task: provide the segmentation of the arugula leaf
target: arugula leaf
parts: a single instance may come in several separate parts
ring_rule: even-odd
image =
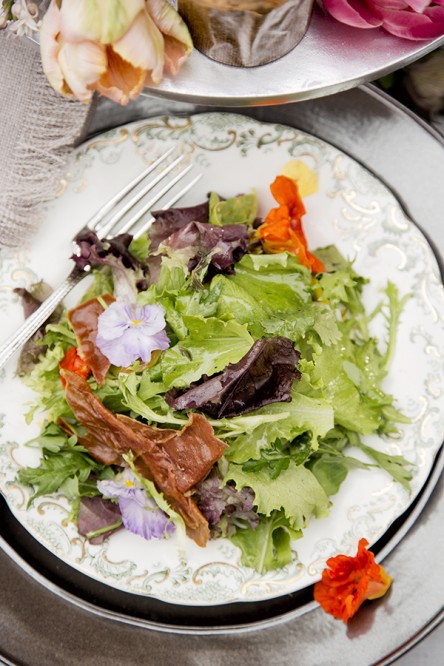
[[[291,442],[283,441],[278,439],[270,448],[261,450],[261,457],[257,460],[251,459],[245,462],[242,466],[243,472],[255,472],[262,469],[266,469],[271,479],[276,479],[282,471],[287,470],[292,460],[297,465],[304,463],[313,451],[311,444],[311,433],[305,433],[296,438]]]
[[[38,436],[27,442],[28,446],[36,445],[38,447],[53,453],[57,453],[67,444],[67,436],[54,422],[47,422]],[[68,443],[70,443],[74,440],[68,439]]]
[[[18,478],[22,484],[33,486],[35,491],[29,501],[28,506],[36,498],[42,495],[48,495],[60,490],[65,481],[76,476],[79,482],[86,482],[92,472],[101,470],[101,465],[93,461],[88,455],[84,453],[83,447],[74,446],[62,451],[62,455],[50,452],[46,452],[39,467],[35,468],[28,467],[19,471]]]
[[[399,482],[406,490],[410,491],[410,484],[409,482],[413,476],[412,470],[413,464],[407,460],[401,455],[394,455],[386,454],[360,442],[359,446],[369,457],[376,461],[377,465],[389,473],[395,481]]]
[[[90,481],[91,473],[97,478],[108,478],[115,475],[110,467],[97,462],[92,459],[85,448],[77,443],[77,437],[73,435],[69,437],[55,423],[47,423],[38,437],[30,441],[28,445],[37,444],[42,450],[42,457],[39,467],[29,467],[19,470],[18,474],[19,482],[34,487],[34,492],[28,503],[28,507],[38,496],[60,492],[71,499],[75,499],[82,495],[92,496],[98,492],[95,486],[95,481]]]

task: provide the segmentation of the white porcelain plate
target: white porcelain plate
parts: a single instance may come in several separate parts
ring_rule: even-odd
[[[18,484],[15,477],[20,465],[38,464],[38,453],[24,444],[39,431],[39,423],[25,424],[24,414],[33,395],[14,375],[14,360],[0,376],[0,488],[17,520],[57,557],[86,575],[115,588],[177,604],[214,605],[237,601],[260,601],[299,590],[317,581],[327,558],[339,552],[353,554],[361,536],[373,544],[408,507],[425,482],[444,434],[444,379],[442,368],[444,353],[444,294],[435,257],[424,236],[404,213],[392,193],[367,170],[331,145],[291,127],[261,123],[238,114],[207,113],[190,117],[157,117],[118,128],[89,141],[76,150],[57,198],[47,206],[44,220],[31,246],[16,253],[0,253],[0,305],[3,339],[22,321],[21,307],[12,288],[25,287],[42,278],[55,287],[70,270],[70,239],[91,214],[145,165],[171,146],[187,156],[205,176],[182,202],[189,205],[201,202],[210,189],[226,196],[256,189],[263,215],[274,205],[268,186],[289,161],[298,160],[318,175],[318,191],[305,197],[305,228],[311,249],[333,243],[349,258],[354,258],[357,271],[371,280],[364,293],[369,310],[379,301],[388,279],[396,283],[401,294],[412,293],[402,315],[394,358],[384,389],[396,397],[396,403],[411,419],[398,440],[384,441],[372,436],[367,442],[393,454],[401,453],[415,465],[411,496],[381,470],[352,470],[334,500],[330,517],[312,522],[293,547],[293,562],[281,570],[261,575],[239,564],[239,551],[227,540],[212,541],[204,550],[189,540],[186,560],[180,557],[175,539],[164,541],[146,541],[121,529],[103,545],[93,546],[80,537],[69,519],[70,505],[62,496],[41,497],[27,510],[29,489]],[[384,322],[375,320],[375,334],[384,339]],[[72,293],[68,305],[75,303],[79,293]]]

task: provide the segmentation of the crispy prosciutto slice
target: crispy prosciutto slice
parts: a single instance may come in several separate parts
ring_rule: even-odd
[[[93,394],[87,382],[73,372],[62,370],[62,375],[66,382],[65,392],[67,401],[79,422],[88,432],[88,437],[84,444],[95,443],[89,450],[93,457],[102,445],[121,455],[130,451],[136,456],[135,464],[141,474],[154,482],[175,511],[181,515],[187,527],[187,533],[201,546],[206,545],[209,535],[208,522],[200,512],[195,502],[184,493],[206,476],[214,463],[223,453],[225,444],[214,436],[213,429],[203,416],[194,414],[181,431],[163,430],[144,425],[122,415],[116,416]]]
[[[107,372],[111,364],[95,344],[97,334],[98,318],[104,310],[103,306],[97,298],[93,298],[83,303],[68,311],[67,316],[69,322],[76,336],[78,344],[78,353],[91,369],[95,379],[99,385],[103,384]],[[101,297],[108,306],[115,300],[113,296],[109,294],[105,294]]]
[[[199,414],[191,414],[189,422],[179,431],[171,429],[161,429],[146,425],[124,415],[116,415],[120,421],[139,433],[148,440],[161,448],[171,460],[176,470],[176,482],[178,490],[184,493],[188,491],[207,476],[215,463],[222,455],[226,447],[224,443],[214,436],[213,428],[204,416]]]

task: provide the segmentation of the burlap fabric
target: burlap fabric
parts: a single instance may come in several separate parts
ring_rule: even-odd
[[[84,137],[92,106],[69,100],[54,92],[43,74],[38,46],[26,38],[14,36],[0,30],[0,246],[19,247],[36,233],[41,217],[41,205],[53,197],[59,187],[63,169],[71,150]]]

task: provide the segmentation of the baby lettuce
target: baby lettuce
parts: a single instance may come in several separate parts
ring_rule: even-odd
[[[255,528],[249,527],[236,531],[232,539],[241,549],[244,563],[263,573],[267,570],[283,566],[291,561],[291,540],[300,537],[309,520],[313,516],[320,518],[328,516],[330,502],[324,490],[310,470],[291,461],[288,468],[281,473],[277,479],[271,479],[265,471],[245,472],[241,466],[230,464],[224,481],[234,481],[237,488],[250,487],[254,493],[254,503],[261,518],[259,526]]]
[[[351,469],[381,467],[408,490],[412,470],[403,456],[391,456],[368,446],[360,437],[370,434],[391,437],[397,433],[397,422],[406,421],[382,386],[393,352],[396,332],[406,297],[400,298],[395,286],[389,282],[382,303],[369,315],[364,308],[363,295],[366,282],[333,245],[316,251],[327,270],[315,276],[287,252],[267,255],[253,252],[257,209],[254,195],[224,200],[212,193],[208,202],[196,207],[157,212],[147,243],[124,243],[122,253],[131,252],[137,265],[149,251],[150,283],[135,296],[140,305],[156,303],[164,307],[170,346],[153,365],[146,367],[137,362],[123,373],[112,367],[102,388],[89,379],[92,390],[110,409],[128,413],[150,424],[179,428],[187,421],[187,410],[206,411],[217,436],[229,445],[210,477],[195,491],[202,512],[211,517],[212,534],[228,536],[241,550],[243,563],[263,572],[286,564],[292,560],[291,541],[299,537],[310,518],[327,516],[331,500]],[[57,364],[73,337],[65,321],[48,328],[43,342],[49,350],[27,380],[41,393],[41,406],[54,418],[72,416],[64,400]],[[269,341],[284,339],[297,356],[297,373],[292,369],[290,381],[273,378],[278,357],[262,355],[262,372],[252,372],[248,360]],[[81,466],[66,478],[85,480],[87,474],[104,472],[96,468],[83,472],[83,451],[63,448],[45,454],[38,492],[53,488],[45,473],[61,479],[54,456],[65,455],[65,473],[74,454]],[[210,258],[216,255],[228,227],[242,226],[242,252],[226,251],[229,262],[214,274],[208,271]],[[386,327],[386,340],[376,340],[370,332],[374,317],[382,317]],[[92,290],[111,283],[110,271],[106,268],[97,273]],[[260,386],[267,387],[267,398],[249,401],[249,394],[260,393]],[[207,236],[219,239],[213,246],[205,246]],[[359,459],[349,454],[353,448],[362,452]],[[228,392],[213,391],[223,383]],[[244,253],[247,235],[250,253]]]
[[[294,380],[301,377],[296,367],[300,356],[289,339],[281,336],[274,337],[257,340],[239,362],[228,364],[222,372],[214,375],[210,378],[203,377],[184,391],[171,390],[166,393],[165,398],[170,407],[180,410],[189,409],[198,409],[216,419],[248,413],[270,403],[291,401],[291,387]]]

